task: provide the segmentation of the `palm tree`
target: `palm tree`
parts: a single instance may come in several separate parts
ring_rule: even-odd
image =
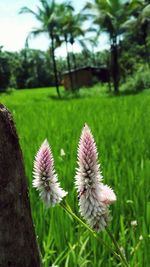
[[[137,20],[139,23],[141,30],[142,35],[145,48],[145,53],[147,61],[148,66],[150,69],[150,59],[149,50],[147,42],[147,38],[149,34],[150,26],[150,4],[149,4],[145,6],[142,11],[140,15],[139,14],[139,19]]]
[[[131,1],[113,0],[105,1],[107,0],[94,0],[94,3],[87,3],[84,9],[88,9],[94,11],[94,15],[92,15],[94,24],[98,25],[101,31],[105,32],[109,37],[110,44],[111,58],[111,73],[113,81],[114,88],[114,92],[117,93],[119,92],[119,50],[120,40],[122,37],[124,32],[124,28],[122,26],[124,23],[128,18],[130,14],[129,10],[131,10],[131,6],[133,1],[135,2],[135,0]]]
[[[147,41],[149,33],[150,27],[150,4],[146,4],[142,1],[139,1],[139,4],[136,9],[133,13],[133,18],[128,20],[125,24],[124,26],[127,31],[127,34],[128,38],[133,38],[133,32],[138,43],[139,40],[143,42],[141,43],[144,44],[145,50],[145,60],[149,68],[150,68],[150,59],[148,43]]]
[[[68,37],[69,41],[72,46],[72,51],[74,66],[75,70],[77,68],[75,55],[74,50],[74,43],[77,41],[83,48],[85,45],[83,38],[85,35],[86,30],[84,30],[82,26],[85,21],[86,21],[87,17],[86,15],[81,12],[78,13],[74,14],[71,14],[70,18],[68,22]]]
[[[58,96],[60,97],[59,85],[58,74],[55,56],[55,48],[61,44],[59,36],[60,26],[60,14],[61,4],[56,4],[55,0],[49,1],[51,0],[39,0],[40,4],[41,5],[37,7],[37,11],[36,12],[27,7],[23,7],[20,11],[20,14],[25,13],[29,13],[33,15],[40,23],[41,25],[39,28],[35,28],[30,32],[30,36],[34,36],[34,37],[44,33],[48,34],[49,39],[50,37],[51,45],[51,49],[50,49],[52,57],[53,62],[53,66],[55,78],[56,88]]]
[[[68,69],[70,80],[71,89],[73,92],[73,80],[71,70],[71,64],[69,55],[68,44],[68,30],[69,32],[68,26],[70,19],[71,15],[72,17],[72,13],[74,10],[73,5],[72,7],[71,2],[68,2],[67,5],[63,3],[60,6],[59,10],[60,14],[59,13],[60,21],[60,26],[61,24],[59,36],[61,37],[61,43],[64,43],[64,41],[66,46],[67,60]],[[63,13],[63,17],[62,15]]]
[[[71,66],[69,54],[68,49],[68,43],[70,43],[72,47],[72,52],[73,68],[75,69],[77,68],[76,59],[74,51],[74,44],[77,40],[81,46],[84,47],[85,47],[84,41],[83,38],[85,35],[85,31],[82,26],[85,21],[87,18],[87,16],[86,15],[81,13],[82,12],[77,13],[73,13],[74,9],[73,9],[68,12],[67,16],[64,17],[63,24],[63,29],[64,39],[66,44],[67,56],[68,65],[70,70],[70,74],[71,86],[73,90],[76,86],[78,84],[77,79],[78,79],[76,73],[75,74],[76,85],[74,83],[73,85],[73,80],[71,72]]]

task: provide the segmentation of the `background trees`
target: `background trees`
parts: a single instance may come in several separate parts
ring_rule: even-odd
[[[87,3],[83,11],[76,13],[71,2],[63,2],[60,4],[54,0],[39,0],[39,4],[35,12],[27,7],[21,9],[20,13],[31,13],[40,23],[39,28],[32,29],[27,39],[29,44],[30,37],[35,37],[41,34],[46,33],[49,39],[50,46],[48,51],[44,52],[37,50],[30,49],[29,46],[17,53],[3,52],[2,47],[0,50],[0,84],[1,90],[8,87],[23,88],[27,88],[56,85],[58,97],[60,96],[59,87],[61,83],[63,71],[67,70],[70,72],[71,88],[73,90],[73,81],[71,75],[71,69],[89,65],[99,66],[104,65],[108,67],[110,74],[110,80],[113,84],[115,93],[119,93],[119,83],[125,82],[128,76],[138,70],[141,64],[149,66],[150,64],[149,53],[150,39],[149,35],[150,31],[150,6],[149,1],[137,0],[124,1],[118,0],[93,0],[93,2]],[[105,33],[108,37],[110,48],[106,51],[98,51],[100,47],[98,40],[101,33]],[[67,54],[66,59],[56,59],[55,54],[56,49],[65,43]],[[74,45],[77,40],[82,47],[82,53],[74,53]],[[69,52],[68,46],[72,44],[72,52]],[[94,25],[94,31],[91,36],[90,34]],[[89,26],[91,22],[93,26]]]
[[[111,72],[114,88],[115,93],[118,93],[119,89],[120,72],[119,67],[119,58],[120,40],[123,39],[124,33],[125,31],[124,24],[130,17],[131,19],[132,14],[137,6],[139,1],[134,1],[136,0],[131,1],[113,0],[108,1],[102,0],[94,0],[94,3],[87,3],[85,7],[85,9],[92,10],[94,15],[90,16],[93,18],[93,23],[97,25],[98,25],[98,31],[101,32],[105,32],[108,36],[110,44],[111,65]]]
[[[11,74],[11,70],[9,56],[7,53],[4,53],[0,52],[0,91],[5,90],[8,86]]]
[[[41,5],[37,7],[37,11],[36,12],[32,10],[27,7],[23,7],[20,12],[21,13],[30,13],[35,16],[35,18],[39,21],[41,26],[39,28],[33,29],[30,33],[31,37],[33,35],[34,37],[42,33],[46,33],[48,36],[50,40],[50,48],[53,64],[53,68],[55,79],[55,83],[58,96],[60,97],[59,84],[57,68],[55,57],[55,49],[60,43],[59,35],[61,16],[60,18],[60,14],[63,15],[60,11],[61,10],[62,12],[62,7],[66,6],[67,8],[67,3],[61,4],[60,5],[55,2],[55,0],[50,1],[46,0],[39,0],[40,4]]]
[[[78,40],[80,44],[83,44],[84,41],[83,41],[85,33],[85,32],[83,29],[83,25],[87,18],[86,15],[80,13],[75,13],[73,7],[69,9],[68,8],[68,12],[65,12],[63,17],[62,18],[62,23],[61,21],[62,28],[61,26],[61,31],[60,35],[62,34],[63,37],[62,42],[64,41],[66,45],[67,59],[68,69],[70,76],[70,80],[71,88],[73,91],[74,87],[71,71],[71,68],[77,69],[76,59],[74,51],[74,43]],[[72,48],[72,53],[69,53],[68,46],[68,44],[71,44]],[[70,54],[72,57],[72,65],[71,63]]]
[[[8,88],[8,87],[21,89],[22,88],[31,88],[40,87],[55,86],[55,79],[53,71],[53,64],[49,51],[44,52],[39,50],[34,50],[26,48],[17,53],[3,52],[0,53],[0,86],[1,90],[4,90]]]
[[[150,23],[150,5],[145,5],[147,4],[142,1],[140,1],[132,13],[132,19],[130,19],[124,24],[126,32],[125,37],[126,42],[130,43],[131,39],[137,44],[141,46],[142,46],[143,54],[143,58],[150,68],[149,48],[149,43]],[[137,53],[139,52],[137,48]]]

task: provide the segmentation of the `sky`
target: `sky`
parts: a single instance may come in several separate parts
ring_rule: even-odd
[[[25,41],[28,34],[34,27],[38,27],[39,25],[37,21],[32,14],[24,14],[18,15],[19,11],[24,5],[36,11],[36,7],[38,4],[38,0],[0,0],[0,46],[3,45],[3,51],[18,51],[25,47]],[[49,41],[47,35],[41,35],[40,37],[32,38],[29,43],[29,47],[33,49],[47,50],[49,46]],[[72,0],[72,4],[78,12],[88,0]],[[108,47],[106,35],[101,35],[99,42],[100,50],[104,49]],[[63,44],[60,48],[56,49],[56,56],[58,57],[60,56],[65,57],[66,55],[65,47]],[[80,52],[81,50],[80,46],[76,43],[74,47],[75,52]],[[64,0],[57,0],[58,4]],[[72,47],[69,47],[70,52]]]

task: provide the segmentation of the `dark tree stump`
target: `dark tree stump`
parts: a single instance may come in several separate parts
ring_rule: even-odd
[[[36,240],[34,227],[32,221],[31,212],[28,195],[26,179],[21,150],[19,144],[18,135],[17,137],[16,129],[14,124],[10,113],[4,106],[0,104],[0,267],[37,267],[41,266],[41,262],[38,248]]]

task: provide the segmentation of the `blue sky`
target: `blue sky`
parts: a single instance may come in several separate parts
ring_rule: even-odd
[[[21,7],[27,6],[35,11],[38,4],[38,0],[3,0],[5,1],[0,0],[0,9],[1,13],[0,18],[0,45],[4,46],[3,50],[12,51],[17,51],[21,50],[24,46],[26,37],[27,37],[29,31],[33,28],[39,25],[35,18],[32,15],[28,14],[19,15],[18,13]],[[47,36],[41,36],[31,40],[29,44],[30,48],[45,50],[49,47],[49,42]],[[83,7],[87,0],[71,0],[76,10],[79,11]],[[64,45],[56,50],[56,56],[65,56],[66,54]],[[100,47],[103,48],[107,46],[106,41],[106,37],[102,36],[100,39]],[[74,48],[76,52],[80,51],[80,47],[76,43]],[[63,1],[61,0],[57,0],[58,3]]]

